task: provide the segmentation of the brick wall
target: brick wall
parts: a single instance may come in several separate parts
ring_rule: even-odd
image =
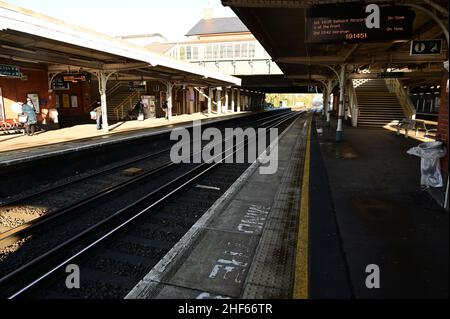
[[[54,99],[52,94],[48,93],[47,76],[47,70],[21,68],[21,72],[25,75],[25,79],[4,78],[0,77],[0,87],[2,91],[3,102],[5,110],[6,119],[13,119],[18,117],[11,109],[11,105],[17,102],[26,102],[27,94],[32,93],[39,94],[40,103],[41,108],[54,107]]]
[[[448,151],[449,144],[448,145],[449,137],[449,115],[448,92],[448,73],[443,77],[441,88],[442,88],[441,95],[441,100],[438,121],[438,133],[437,137],[444,142]],[[447,151],[447,156],[442,159],[442,169],[448,173],[448,153]]]

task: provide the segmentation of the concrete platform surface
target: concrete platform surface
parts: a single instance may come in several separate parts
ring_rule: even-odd
[[[306,141],[310,122],[309,118],[303,117],[296,121],[279,141],[279,169],[275,175],[259,175],[258,163],[254,163],[165,257],[128,295],[126,299],[140,299],[161,298],[168,299],[255,298],[291,298],[293,288],[300,194],[301,190],[300,185]]]
[[[324,130],[314,141],[313,155],[316,163],[322,162],[320,169],[327,173],[315,187],[324,190],[316,193],[316,205],[311,208],[311,216],[320,216],[326,213],[334,216],[338,227],[325,226],[321,220],[311,220],[311,232],[318,228],[329,227],[336,238],[336,245],[341,247],[345,255],[353,296],[360,299],[375,298],[448,298],[449,286],[448,276],[449,268],[449,215],[425,192],[420,190],[420,158],[405,154],[408,149],[421,143],[413,139],[406,139],[389,130],[344,127],[343,142],[335,143],[335,122],[330,129],[321,119],[317,118],[317,128]],[[330,257],[324,244],[324,238],[313,234],[312,243],[313,259],[327,261]],[[365,283],[370,273],[365,270],[370,264],[379,266],[380,288],[369,289]],[[314,269],[325,268],[316,262]],[[323,240],[321,244],[314,246],[317,241]]]

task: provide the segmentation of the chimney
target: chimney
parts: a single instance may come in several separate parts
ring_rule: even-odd
[[[213,9],[208,3],[208,8],[207,6],[204,10],[204,20],[208,20],[212,19],[213,15]]]

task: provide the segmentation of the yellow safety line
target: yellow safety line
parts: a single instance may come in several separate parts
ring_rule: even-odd
[[[294,289],[294,299],[309,299],[309,191],[311,148],[311,123],[310,121],[306,149],[304,169],[302,186],[301,203],[300,212],[299,229],[297,247],[295,276]]]

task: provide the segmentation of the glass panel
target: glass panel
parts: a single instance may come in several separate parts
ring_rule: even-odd
[[[248,44],[246,43],[242,43],[241,48],[241,55],[243,58],[247,58],[248,56]]]
[[[187,45],[186,48],[186,58],[187,60],[191,60],[192,58],[192,51],[191,49],[193,48],[189,45]]]
[[[237,59],[241,57],[241,52],[240,43],[235,43],[234,46],[234,58]]]
[[[220,45],[218,44],[214,44],[214,59],[217,60],[219,59],[220,55]]]
[[[180,60],[185,60],[186,56],[185,46],[181,46],[180,49]]]
[[[206,48],[206,60],[212,60],[213,58],[213,46],[212,44],[208,44]]]
[[[233,44],[227,44],[226,47],[226,59],[232,60],[233,58]]]
[[[226,59],[226,46],[225,44],[221,44],[220,47],[220,59]]]
[[[199,47],[197,46],[193,46],[192,49],[192,59],[194,60],[198,60],[199,58]]]
[[[255,54],[256,48],[255,43],[250,43],[249,46],[249,58],[255,58]]]

